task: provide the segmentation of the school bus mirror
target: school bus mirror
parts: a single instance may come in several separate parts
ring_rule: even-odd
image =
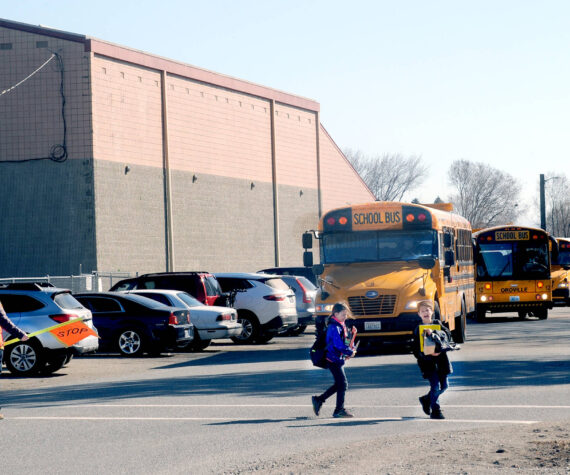
[[[313,266],[313,273],[317,276],[322,275],[324,271],[324,267],[322,264],[318,264]]]
[[[304,249],[312,249],[313,246],[312,241],[312,234],[309,232],[305,232],[302,236],[302,244]]]
[[[450,269],[451,268],[447,267],[443,269],[443,274],[445,278],[449,278],[451,275]]]
[[[303,263],[305,267],[312,267],[313,265],[313,253],[310,251],[304,251],[303,256]]]
[[[436,262],[434,258],[430,256],[426,256],[424,257],[420,257],[418,260],[419,266],[423,269],[428,270],[432,269],[435,265]]]
[[[454,252],[450,250],[446,251],[445,252],[444,258],[445,260],[445,266],[453,266],[455,263],[455,259]]]
[[[444,234],[444,247],[448,248],[452,247],[453,243],[453,235],[448,233]]]
[[[564,270],[570,270],[570,265],[564,265],[562,266]]]

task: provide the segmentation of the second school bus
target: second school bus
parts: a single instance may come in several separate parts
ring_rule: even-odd
[[[547,232],[541,229],[516,226],[498,226],[481,230],[473,234],[475,254],[476,276],[476,314],[478,320],[484,320],[486,313],[515,312],[521,317],[531,314],[541,319],[547,319],[548,309],[552,307],[552,297],[550,259],[551,240]]]
[[[312,265],[312,235],[318,238],[321,263],[313,268],[319,276],[319,290],[317,294],[317,314],[328,315],[336,301],[348,303],[359,338],[365,340],[410,338],[413,330],[420,322],[417,312],[418,301],[430,299],[434,302],[436,315],[451,329],[455,341],[463,342],[465,338],[466,315],[474,311],[474,281],[470,224],[466,219],[450,211],[450,205],[419,205],[394,202],[375,202],[330,210],[320,219],[318,231],[303,234],[304,265]]]
[[[570,238],[556,238],[558,247],[557,252],[551,254],[552,259],[551,266],[551,274],[553,294],[552,295],[554,305],[563,305],[570,306]]]

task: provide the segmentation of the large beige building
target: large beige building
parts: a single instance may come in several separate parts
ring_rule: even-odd
[[[301,233],[316,226],[320,214],[330,208],[375,199],[320,123],[318,102],[85,36],[0,19],[0,277],[74,274],[95,271],[142,272],[172,270],[248,271],[271,265],[300,265],[302,260]]]

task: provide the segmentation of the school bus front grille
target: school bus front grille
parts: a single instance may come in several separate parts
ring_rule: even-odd
[[[363,296],[348,297],[348,301],[352,314],[356,316],[381,315],[386,315],[393,314],[396,301],[396,295],[381,295],[374,299],[370,299]]]

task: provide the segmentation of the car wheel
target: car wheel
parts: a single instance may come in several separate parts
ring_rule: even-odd
[[[461,307],[461,314],[455,318],[455,328],[452,333],[453,340],[457,343],[464,343],[466,334],[466,311],[464,302],[462,302]]]
[[[525,311],[518,311],[518,318],[521,319],[525,319],[527,314],[527,312]]]
[[[6,364],[8,368],[13,375],[17,375],[26,376],[34,374],[40,371],[46,365],[46,361],[43,355],[41,346],[38,341],[29,340],[28,341],[16,343],[8,347],[7,353],[5,359]]]
[[[64,367],[68,360],[67,355],[61,355],[46,362],[46,365],[41,369],[41,374],[47,375],[52,374]]]
[[[240,335],[231,338],[235,343],[250,344],[254,342],[258,336],[259,332],[259,324],[256,317],[252,314],[248,312],[238,312],[238,318],[237,322],[242,324],[243,329]]]
[[[128,356],[133,357],[142,355],[145,349],[145,342],[143,334],[139,329],[133,328],[128,328],[120,331],[117,336],[116,343],[119,353],[123,356]]]
[[[193,341],[190,342],[190,347],[192,351],[202,351],[207,348],[210,344],[212,340],[210,339],[201,339],[199,335],[198,331],[195,331]]]

